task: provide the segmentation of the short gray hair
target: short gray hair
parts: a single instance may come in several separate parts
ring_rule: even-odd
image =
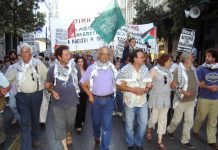
[[[31,51],[29,52],[32,53],[32,46],[27,43],[24,43],[20,45],[19,48],[18,54],[22,54],[21,53],[22,48],[26,47],[27,48]]]
[[[181,58],[181,62],[184,63],[185,61],[186,60],[190,57],[188,56],[192,53],[187,52],[183,52],[180,58]]]
[[[110,48],[106,46],[103,46],[98,49],[97,50],[97,59],[100,55],[100,54],[103,49],[107,49],[108,53],[110,57],[112,56],[112,52],[111,48]]]

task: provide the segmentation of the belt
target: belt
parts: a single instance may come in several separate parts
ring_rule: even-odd
[[[100,96],[94,95],[95,97],[104,99],[108,98],[115,95],[113,94],[115,93],[111,93],[111,94],[103,96]]]

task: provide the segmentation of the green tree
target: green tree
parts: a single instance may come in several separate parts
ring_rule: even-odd
[[[12,34],[16,41],[18,35],[19,36],[23,34],[22,33],[32,32],[36,30],[36,28],[39,28],[44,26],[45,22],[45,14],[43,13],[37,12],[37,9],[39,9],[39,5],[37,4],[42,1],[40,0],[1,0],[0,3],[0,29],[0,34]],[[16,45],[17,44],[13,45],[16,46]]]
[[[151,6],[149,1],[147,0],[145,2],[142,0],[138,0],[140,1],[137,1],[135,6],[136,12],[136,17],[134,19],[133,23],[136,24],[144,24],[153,22],[156,27],[157,25],[157,35],[159,38],[164,37],[166,37],[167,33],[167,31],[165,30],[162,18],[164,18],[165,14],[162,6],[156,7],[155,8]]]
[[[199,0],[168,0],[168,6],[170,10],[169,17],[169,18],[173,20],[173,25],[171,31],[171,32],[174,37],[178,37],[180,34],[183,27],[184,29],[184,27],[198,30],[200,28],[199,19],[201,18],[194,19],[190,17],[186,19],[184,11],[185,9],[189,10],[190,7],[196,5],[201,1]]]

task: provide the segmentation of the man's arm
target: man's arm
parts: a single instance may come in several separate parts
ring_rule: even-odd
[[[213,92],[217,92],[218,90],[218,85],[211,85],[213,86],[205,85],[207,84],[203,81],[200,81],[199,87],[202,88],[209,90]]]
[[[218,85],[211,85],[213,86],[206,85],[205,80],[204,68],[202,67],[201,67],[197,70],[197,74],[199,82],[199,87],[202,88],[209,90],[213,92],[217,92],[218,90]]]
[[[0,72],[0,87],[1,85],[0,92],[1,97],[2,95],[6,95],[7,93],[10,89],[10,85],[8,81],[5,76],[4,76],[2,72]]]
[[[129,92],[133,93],[137,95],[142,95],[147,92],[148,92],[149,88],[149,87],[144,88],[132,87],[128,87],[126,82],[122,81],[122,82],[123,83],[119,84],[116,85],[118,90],[125,92]]]
[[[50,67],[52,68],[49,68],[47,75],[46,82],[44,84],[45,88],[49,91],[47,92],[50,92],[53,98],[57,100],[60,99],[59,95],[54,89],[54,79],[55,81],[54,76],[54,66]]]
[[[16,78],[16,71],[12,68],[14,67],[10,66],[9,67],[6,72],[5,75],[5,76],[10,83],[14,83],[13,82]]]
[[[57,100],[60,99],[59,95],[53,88],[53,86],[54,88],[53,83],[49,82],[45,82],[45,84],[44,85],[47,90],[51,93],[53,98]]]
[[[124,48],[127,48],[129,45],[130,33],[127,33],[127,38],[125,42]]]
[[[40,74],[41,78],[43,81],[44,83],[46,80],[46,78],[48,71],[47,67],[41,62],[40,66],[39,64],[40,70]]]
[[[94,102],[94,97],[92,93],[89,88],[89,84],[86,82],[90,80],[91,72],[92,70],[92,66],[89,66],[83,75],[80,81],[81,86],[84,91],[88,96],[89,97],[89,101],[92,105]]]
[[[178,69],[174,71],[173,76],[173,81],[172,81],[170,86],[172,89],[176,89],[176,88],[178,85]],[[192,96],[192,93],[188,91],[183,91],[182,89],[181,93],[185,95],[183,96],[188,98]]]
[[[170,86],[172,89],[176,89],[176,88],[178,84],[178,69],[176,69],[173,73],[173,81],[172,81]]]
[[[94,97],[92,93],[89,88],[88,84],[85,82],[80,84],[82,85],[81,86],[84,92],[88,95],[89,99],[89,101],[92,105],[94,102]]]

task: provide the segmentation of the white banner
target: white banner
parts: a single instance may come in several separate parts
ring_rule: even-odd
[[[96,18],[92,17],[94,18],[74,19],[75,27],[75,31],[76,37],[70,38],[71,39],[66,39],[66,32],[73,20],[71,22],[67,22],[57,18],[51,18],[51,39],[52,47],[53,49],[55,45],[59,45],[64,44],[68,45],[71,51],[80,50],[90,50],[97,49],[101,46],[105,44],[98,34],[96,33],[94,29],[90,27],[90,26],[92,22]],[[149,23],[151,24],[137,25],[128,25],[124,26],[119,30],[118,31],[114,39],[114,44],[112,43],[108,45],[114,46],[115,54],[117,56],[122,56],[122,54],[124,47],[125,42],[127,37],[127,33],[130,32],[132,37],[136,39],[137,44],[137,48],[141,48],[142,49],[147,50],[151,53],[158,53],[156,39],[149,39],[148,44],[152,47],[148,49],[147,48],[142,39],[141,35],[147,31],[148,31],[154,27],[154,23]],[[60,29],[64,30],[64,33],[58,32]]]
[[[71,20],[71,22],[66,22],[66,21],[59,18],[51,18],[51,45],[53,49],[55,45],[59,45],[63,44],[68,45],[71,51],[80,50],[89,50],[96,49],[103,45],[104,44],[102,40],[95,31],[95,30],[90,27],[91,24],[94,19],[94,17],[92,18],[76,19]],[[76,37],[74,38],[67,39],[67,31],[68,27],[69,27],[73,20],[74,20],[76,33]],[[63,34],[57,33],[57,29],[61,29],[66,31],[65,32],[66,34]],[[60,35],[65,35],[63,36],[58,36]]]
[[[68,39],[68,42],[70,49],[75,50],[86,50],[97,49],[104,44],[103,40],[100,37],[95,31],[94,29],[90,27],[91,23],[92,22],[87,22],[89,23],[79,23],[75,24],[76,32],[76,37],[74,38]]]
[[[35,43],[35,34],[33,33],[27,33],[22,35],[23,39],[23,43],[22,41],[21,44],[24,43],[28,43],[32,48],[33,53],[32,51],[33,55],[34,56],[35,56],[39,54],[39,45],[36,41]],[[18,53],[20,53],[19,51]]]
[[[195,30],[184,28],[182,29],[182,33],[181,33],[178,45],[177,51],[186,52],[192,52],[192,50],[195,38]]]
[[[127,37],[127,33],[130,33],[130,37],[136,39],[136,48],[140,48],[149,53],[158,53],[157,43],[156,41],[156,37],[153,39],[149,39],[147,45],[144,42],[142,36],[144,33],[154,28],[154,24],[152,23],[148,24],[138,25],[128,25],[124,26],[119,30],[118,30],[116,35],[114,39],[114,43],[115,55],[118,57],[122,57],[122,52],[123,54],[124,47]],[[150,48],[148,46],[149,44]]]

